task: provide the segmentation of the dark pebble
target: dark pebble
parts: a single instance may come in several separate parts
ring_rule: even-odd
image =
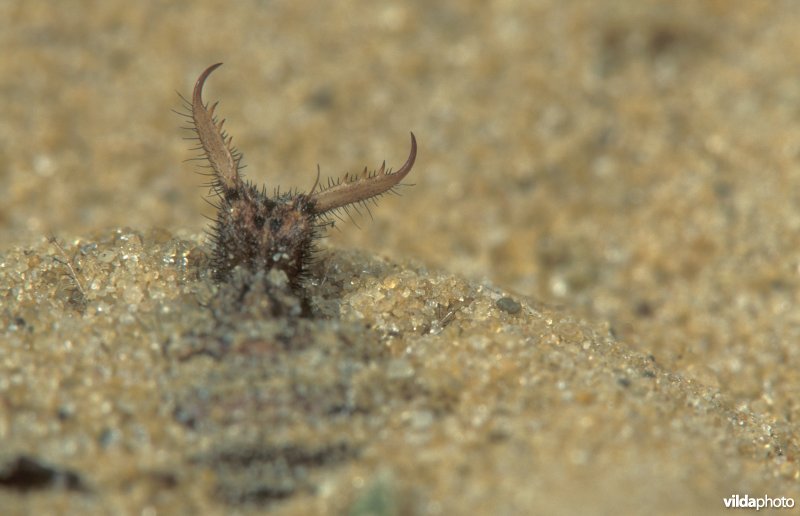
[[[495,304],[501,310],[513,315],[521,311],[521,304],[509,297],[504,297],[497,300]]]

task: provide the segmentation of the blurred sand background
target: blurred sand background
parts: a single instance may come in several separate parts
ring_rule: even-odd
[[[269,188],[309,190],[319,162],[324,177],[381,165],[399,166],[407,156],[409,129],[417,135],[420,156],[401,197],[384,197],[369,216],[338,224],[325,243],[333,249],[359,249],[402,264],[407,260],[478,283],[485,282],[609,334],[622,354],[649,358],[664,374],[725,400],[712,429],[706,420],[683,421],[684,398],[667,398],[639,432],[655,432],[647,447],[668,433],[671,445],[646,459],[647,467],[598,479],[615,460],[631,465],[646,446],[620,433],[615,458],[592,465],[553,446],[551,459],[573,460],[574,466],[545,482],[547,462],[495,474],[515,478],[484,496],[482,508],[554,510],[575,491],[598,513],[612,512],[639,480],[661,510],[721,509],[723,493],[799,497],[798,432],[800,417],[800,196],[800,5],[796,2],[695,1],[293,2],[292,1],[0,2],[0,92],[3,108],[0,129],[0,245],[5,267],[26,248],[42,249],[51,232],[69,246],[123,227],[149,234],[156,229],[197,239],[212,214],[193,164],[176,110],[205,66],[224,61],[206,85],[206,99],[221,99],[219,110],[244,157],[248,178]],[[588,391],[584,409],[556,408],[552,417],[580,426],[610,410]],[[740,417],[767,441],[732,438],[732,418]],[[3,332],[13,332],[14,298],[4,286]],[[414,507],[421,513],[460,507],[453,499],[430,497],[435,502]],[[591,375],[592,361],[574,363],[572,375]],[[530,476],[530,494],[505,506],[509,493],[524,493]],[[626,400],[614,412],[638,417]],[[16,414],[6,409],[5,433]],[[467,470],[489,467],[467,461]],[[140,510],[121,501],[123,512]]]

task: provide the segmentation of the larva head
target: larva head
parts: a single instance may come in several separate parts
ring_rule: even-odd
[[[271,199],[247,182],[237,198],[223,198],[212,235],[214,242],[214,255],[213,264],[216,278],[225,282],[233,268],[240,265],[251,270],[268,270],[276,268],[285,272],[292,286],[297,287],[304,276],[306,265],[313,251],[316,228],[312,206],[307,196],[302,194],[287,194]]]
[[[417,149],[415,137],[411,132],[411,151],[404,165],[394,174],[383,166],[377,171],[345,176],[343,180],[329,181],[327,187],[317,188],[318,180],[309,194],[289,193],[271,198],[243,179],[240,173],[241,154],[231,144],[232,139],[223,129],[224,120],[218,120],[214,113],[217,103],[210,106],[202,100],[203,87],[210,74],[222,64],[218,63],[207,68],[197,79],[189,105],[191,121],[202,151],[212,171],[211,185],[218,199],[218,214],[213,230],[215,275],[219,281],[227,281],[234,268],[241,266],[252,271],[277,269],[284,271],[293,287],[298,287],[313,249],[313,243],[319,223],[318,218],[338,209],[346,209],[353,204],[362,204],[392,190],[409,173],[415,162]]]

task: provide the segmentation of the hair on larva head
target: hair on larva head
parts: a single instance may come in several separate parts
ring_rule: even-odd
[[[277,269],[285,272],[291,286],[296,290],[307,272],[307,265],[314,249],[314,241],[321,227],[329,224],[328,215],[341,209],[347,211],[350,206],[361,204],[368,209],[366,203],[394,189],[410,171],[415,162],[417,150],[416,139],[411,132],[411,150],[405,163],[395,172],[385,168],[385,163],[377,171],[345,175],[343,179],[331,180],[323,188],[319,184],[319,171],[314,185],[309,193],[292,192],[267,196],[265,188],[259,189],[241,176],[240,169],[242,154],[232,146],[232,138],[223,129],[224,119],[220,120],[215,116],[216,102],[210,105],[203,102],[202,95],[204,85],[210,74],[223,63],[217,63],[207,68],[197,80],[190,100],[185,99],[188,112],[184,114],[191,122],[199,144],[197,148],[208,163],[217,216],[210,234],[214,247],[212,263],[217,281],[227,281],[235,267],[240,266],[253,272]]]

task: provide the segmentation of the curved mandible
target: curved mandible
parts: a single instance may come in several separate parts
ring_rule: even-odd
[[[391,190],[410,172],[415,162],[417,151],[417,144],[413,132],[411,132],[411,149],[407,160],[396,172],[386,171],[384,167],[373,175],[358,176],[351,179],[346,178],[345,181],[313,194],[309,197],[314,203],[316,213],[321,214],[354,203],[362,202]]]

